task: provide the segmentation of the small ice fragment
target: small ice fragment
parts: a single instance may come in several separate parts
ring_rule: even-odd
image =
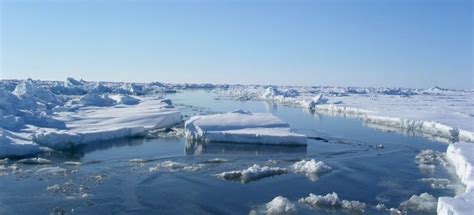
[[[83,165],[79,162],[71,161],[67,161],[62,163],[65,165],[74,166],[78,166]]]
[[[384,204],[380,203],[378,203],[375,207],[376,210],[383,211],[388,209]]]
[[[420,180],[424,183],[427,183],[431,185],[432,188],[439,189],[445,189],[447,188],[449,184],[449,180],[444,178],[423,178]]]
[[[205,167],[205,165],[203,164],[188,164],[180,163],[172,161],[165,161],[153,167],[150,167],[149,170],[151,172],[155,172],[160,170],[161,169],[168,169],[173,171],[177,171],[181,170],[186,171],[197,171]]]
[[[333,192],[325,195],[324,196],[320,195],[316,195],[312,193],[310,193],[308,197],[302,198],[298,200],[299,203],[314,207],[330,208],[335,209],[340,208],[356,212],[364,212],[365,208],[366,208],[366,204],[358,201],[340,200],[337,193]]]
[[[294,172],[299,173],[303,173],[307,175],[308,176],[316,176],[310,178],[317,178],[321,175],[327,173],[331,171],[331,167],[330,167],[323,162],[321,161],[316,162],[314,159],[310,159],[312,160],[302,160],[298,162],[295,163],[291,166]]]
[[[400,204],[400,208],[401,208],[405,210],[410,210],[422,212],[436,212],[437,206],[437,198],[436,198],[431,195],[427,193],[423,193],[419,195],[414,195],[410,197],[410,199]]]
[[[147,161],[143,159],[139,159],[137,158],[135,159],[130,159],[129,162],[134,163],[144,163]]]
[[[81,198],[89,198],[94,197],[92,196],[94,195],[85,193],[81,195]]]
[[[297,210],[296,205],[286,198],[281,196],[277,196],[271,201],[267,203],[266,204],[266,214],[296,214]]]
[[[106,178],[106,176],[104,175],[96,175],[98,176],[94,176],[94,179],[96,183],[102,183]]]
[[[57,167],[47,167],[39,169],[35,172],[38,174],[54,174],[65,173],[66,171],[66,169],[59,167],[55,166]]]
[[[40,164],[40,165],[45,164],[49,164],[53,163],[51,161],[47,159],[41,158],[37,157],[39,158],[31,158],[19,160],[18,163],[27,164],[35,165]]]
[[[265,166],[261,167],[257,164],[254,164],[254,165],[248,168],[243,170],[233,171],[223,172],[215,175],[221,178],[227,180],[234,180],[241,181],[241,183],[246,183],[264,178],[269,177],[280,175],[288,173],[288,170],[285,168],[275,167],[271,167]]]
[[[59,192],[61,189],[60,185],[56,184],[55,185],[49,186],[47,187],[47,191],[54,192]]]

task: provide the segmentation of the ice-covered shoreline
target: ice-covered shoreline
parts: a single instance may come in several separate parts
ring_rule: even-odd
[[[317,112],[357,118],[367,123],[382,125],[444,138],[453,141],[474,142],[474,99],[474,90],[452,90],[439,88],[421,89],[381,88],[329,87],[287,87],[265,86],[232,86],[225,89],[215,89],[216,93],[222,97],[241,100],[257,100],[270,101],[303,108]]]

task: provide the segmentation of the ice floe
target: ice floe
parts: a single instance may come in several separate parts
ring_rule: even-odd
[[[414,195],[410,197],[407,201],[401,203],[399,207],[403,210],[406,210],[418,212],[436,212],[437,204],[437,198],[436,198],[431,195],[427,193],[423,193],[419,195]]]
[[[168,105],[156,99],[152,99],[143,102],[137,105],[118,107],[89,107],[72,112],[61,112],[55,117],[66,122],[68,129],[46,130],[41,131],[34,136],[33,140],[37,143],[41,145],[56,149],[67,149],[81,144],[85,144],[114,139],[127,137],[144,136],[147,130],[152,129],[169,127],[181,122],[181,116],[180,112],[173,108],[164,107]]]
[[[254,143],[265,144],[277,144],[300,145],[306,145],[307,139],[305,135],[294,133],[287,123],[269,113],[253,113],[240,110],[222,114],[195,116],[185,122],[185,134],[186,138],[193,141],[212,142]]]
[[[255,164],[246,169],[235,171],[233,171],[223,172],[215,175],[218,177],[227,180],[239,181],[242,183],[247,183],[265,178],[284,174],[288,173],[288,169],[284,168],[277,167],[261,166],[257,164]]]

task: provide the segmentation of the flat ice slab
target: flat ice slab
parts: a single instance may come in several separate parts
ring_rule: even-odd
[[[56,118],[66,123],[67,129],[55,129],[43,130],[32,139],[37,143],[55,149],[64,149],[71,148],[77,145],[120,138],[138,136],[143,136],[147,130],[157,128],[164,128],[169,127],[181,122],[181,116],[180,112],[171,106],[165,101],[157,99],[150,99],[142,102],[136,105],[119,105],[111,107],[97,107],[89,106],[80,108],[74,112],[60,112]]]
[[[307,139],[305,135],[294,133],[287,123],[269,113],[252,113],[239,110],[237,111],[221,114],[199,116],[195,116],[185,122],[185,135],[188,140],[194,140],[206,142],[222,142],[243,143],[297,145],[306,145]]]

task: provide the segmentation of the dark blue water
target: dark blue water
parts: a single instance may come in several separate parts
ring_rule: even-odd
[[[434,189],[428,184],[422,183],[419,179],[432,177],[449,178],[455,184],[455,179],[441,166],[437,166],[434,172],[422,172],[415,161],[415,156],[423,149],[445,152],[448,145],[420,137],[380,132],[364,126],[356,119],[334,117],[305,112],[301,109],[279,106],[268,102],[215,100],[213,94],[206,91],[198,90],[168,95],[182,112],[188,116],[200,113],[224,112],[241,109],[257,112],[270,112],[288,122],[295,130],[311,137],[307,147],[263,146],[218,143],[210,144],[187,143],[182,137],[170,137],[155,139],[130,139],[107,142],[100,145],[82,147],[70,152],[52,152],[40,156],[52,160],[53,164],[43,166],[18,164],[19,171],[0,176],[0,214],[47,214],[56,212],[70,214],[246,214],[251,210],[257,208],[281,194],[294,202],[310,193],[322,195],[333,192],[338,193],[341,199],[356,200],[367,204],[366,214],[388,214],[372,209],[379,203],[396,208],[411,196],[427,192],[434,196],[454,196],[454,189]],[[331,172],[313,180],[302,174],[291,173],[242,184],[235,181],[227,181],[217,178],[215,174],[225,171],[245,169],[254,164],[288,167],[296,161],[310,158],[321,160],[333,168]],[[167,160],[192,165],[201,165],[201,169],[194,171],[164,169],[150,173],[149,168]],[[66,173],[44,175],[35,173],[38,168],[59,166],[67,169]],[[318,210],[318,214],[348,214],[345,210]],[[63,161],[80,161],[82,166],[66,166]],[[48,191],[47,187],[56,184],[62,188],[57,191]],[[131,163],[129,159],[145,159],[146,163]],[[316,212],[308,208],[300,208],[302,214]],[[221,163],[208,162],[214,158],[226,159]],[[15,164],[13,159],[3,166]],[[383,150],[374,146],[383,144]]]

